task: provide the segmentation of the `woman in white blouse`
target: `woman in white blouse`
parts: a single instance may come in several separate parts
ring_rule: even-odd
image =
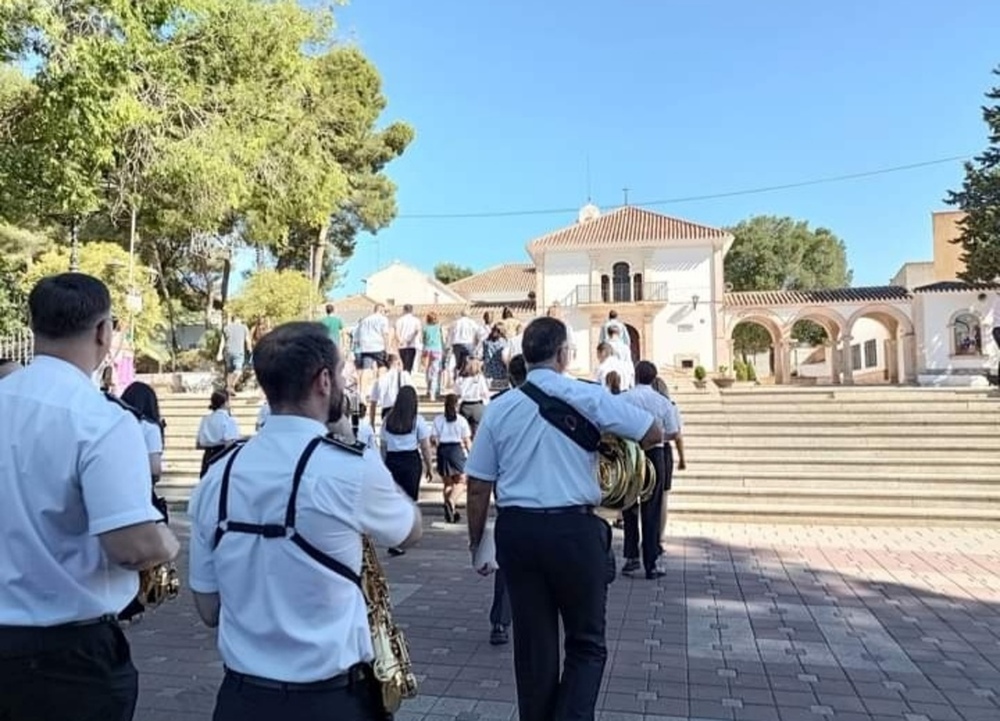
[[[447,523],[458,523],[462,518],[456,508],[457,489],[465,479],[465,460],[471,444],[471,430],[466,419],[458,414],[458,396],[452,393],[444,397],[444,413],[435,418],[432,425],[433,440],[437,448],[437,471],[443,482],[443,497],[445,517]]]
[[[431,463],[430,428],[425,420],[418,414],[418,399],[416,390],[411,386],[403,386],[399,390],[391,411],[384,419],[381,430],[381,452],[386,465],[396,483],[416,502],[419,497],[420,480],[423,474],[429,481],[433,474]],[[401,548],[389,548],[389,554],[398,556],[404,553]]]
[[[489,401],[491,391],[488,382],[482,371],[482,364],[478,359],[471,358],[467,359],[455,384],[454,391],[459,398],[459,413],[468,422],[473,439],[481,419],[485,406]]]
[[[239,428],[229,411],[229,394],[225,391],[214,391],[210,399],[210,413],[203,417],[199,426],[195,447],[204,451],[201,469],[201,476],[205,473],[212,458],[241,438]]]

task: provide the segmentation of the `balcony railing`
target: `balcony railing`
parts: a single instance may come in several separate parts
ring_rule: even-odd
[[[6,336],[0,336],[0,358],[4,358],[16,361],[26,365],[33,358],[33,336],[30,330],[25,328]]]
[[[574,306],[605,304],[638,303],[666,303],[668,299],[667,281],[660,282],[626,283],[616,283],[592,285],[579,285],[566,299],[563,305]]]

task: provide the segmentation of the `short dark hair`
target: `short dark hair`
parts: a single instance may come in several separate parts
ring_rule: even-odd
[[[254,371],[259,384],[272,407],[303,401],[307,396],[309,387],[320,372],[326,368],[334,374],[339,364],[339,355],[336,344],[331,340],[324,326],[318,323],[299,321],[280,325],[261,338],[254,350]]]
[[[658,375],[656,365],[646,359],[637,363],[635,367],[635,380],[637,384],[644,385],[651,385]]]
[[[217,410],[225,406],[229,399],[229,395],[227,391],[217,390],[212,393],[210,397],[210,402],[209,409],[213,411]]]
[[[408,303],[403,306],[403,309],[404,313],[412,313],[413,311],[413,305]]]
[[[546,362],[554,358],[562,346],[568,342],[568,334],[566,325],[559,319],[548,317],[543,317],[532,320],[525,329],[522,340],[522,353],[527,364],[532,365]]]
[[[329,303],[325,305],[325,310],[327,314],[331,314],[334,312],[335,308],[334,304],[330,303]]]
[[[597,349],[596,349],[599,354],[604,352],[609,353],[613,352],[613,349],[608,341],[603,341],[598,344]]]
[[[618,318],[618,314],[617,310],[613,309],[611,309],[608,314],[609,320],[617,319]]]
[[[527,371],[525,359],[522,354],[517,354],[510,359],[508,368],[511,384],[516,387],[522,385],[527,380]]]
[[[82,273],[70,272],[41,278],[30,291],[28,301],[31,329],[38,336],[53,340],[58,340],[76,337],[96,326],[103,317],[111,312],[111,297],[107,287],[100,279]]]

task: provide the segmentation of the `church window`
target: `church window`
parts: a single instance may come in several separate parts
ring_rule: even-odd
[[[604,304],[610,302],[610,279],[608,275],[602,274],[600,280],[600,288],[601,300]]]
[[[954,318],[952,325],[953,355],[982,355],[982,337],[980,319],[972,313],[961,313]]]

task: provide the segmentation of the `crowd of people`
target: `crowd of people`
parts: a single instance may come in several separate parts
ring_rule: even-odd
[[[229,371],[239,367],[252,349],[254,374],[266,398],[253,436],[242,434],[230,411],[230,389],[213,392],[195,442],[203,454],[201,478],[188,507],[192,527],[188,581],[199,617],[217,633],[226,674],[217,694],[215,719],[383,718],[365,599],[358,591],[363,535],[398,557],[421,538],[420,485],[436,474],[441,480],[445,522],[468,524],[472,565],[479,574],[495,574],[490,643],[507,644],[512,630],[519,711],[522,721],[592,719],[607,652],[604,637],[607,588],[617,574],[609,524],[594,512],[602,500],[586,430],[640,442],[656,474],[650,497],[620,514],[625,533],[624,575],[643,569],[648,580],[660,578],[661,539],[676,447],[678,469],[685,466],[680,417],[653,362],[632,360],[627,329],[612,315],[601,331],[598,371],[589,383],[567,373],[575,348],[557,310],[524,324],[505,309],[498,323],[461,316],[446,332],[432,315],[420,322],[409,309],[391,326],[380,306],[348,335],[331,307],[323,323],[286,323],[248,342],[246,334],[232,333],[233,347],[222,346]],[[41,280],[28,298],[37,348],[30,366],[0,363],[0,476],[11,501],[0,508],[0,534],[19,551],[0,560],[0,719],[132,719],[138,685],[121,626],[142,613],[135,573],[175,559],[179,547],[157,490],[166,428],[154,388],[135,379],[102,395],[93,382],[107,364],[117,337],[107,290],[97,278],[71,273]],[[423,401],[443,400],[441,412],[426,420],[413,377],[422,371],[427,382]],[[496,509],[495,531],[487,523],[492,499]],[[559,624],[566,638],[560,661]]]

